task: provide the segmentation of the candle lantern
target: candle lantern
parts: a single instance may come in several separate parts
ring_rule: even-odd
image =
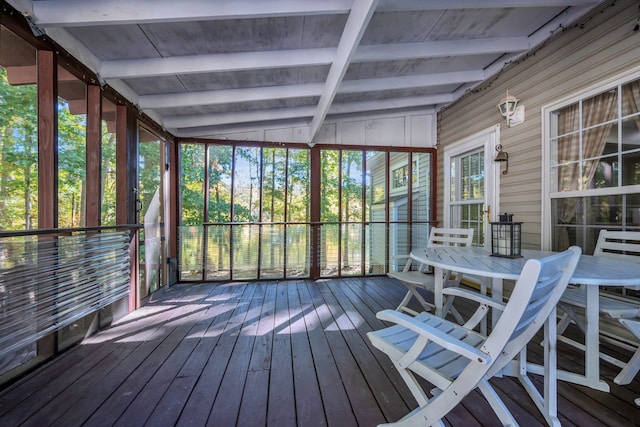
[[[499,222],[491,222],[491,240],[492,256],[511,258],[517,258],[522,257],[521,252],[521,228],[522,222],[513,222],[513,214],[506,213],[499,216]]]

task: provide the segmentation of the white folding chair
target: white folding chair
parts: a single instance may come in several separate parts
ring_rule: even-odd
[[[403,271],[388,272],[388,276],[398,280],[408,289],[406,295],[395,310],[406,312],[413,315],[418,313],[408,307],[409,302],[414,298],[419,302],[424,310],[430,311],[434,306],[425,300],[418,289],[421,289],[433,292],[435,287],[433,274],[429,274],[427,266],[417,261],[409,255]],[[430,232],[427,246],[431,247],[439,245],[458,246],[471,246],[474,233],[474,229],[452,228],[441,228],[433,227]],[[454,287],[458,286],[463,274],[447,271],[445,275],[444,287]],[[463,323],[464,321],[460,314],[451,304],[452,300],[450,297],[445,303],[445,308],[443,316],[446,316],[447,310],[451,312],[459,323]],[[416,270],[412,270],[412,266],[416,262],[420,263]]]
[[[640,369],[640,339],[628,325],[633,324],[619,319],[640,319],[640,300],[620,293],[608,292],[606,288],[599,293],[598,303],[600,316],[599,327],[600,339],[635,353],[630,360],[624,361],[605,353],[600,352],[601,359],[621,368],[620,373],[613,379],[616,384],[629,384]],[[602,230],[599,234],[593,256],[627,259],[640,264],[640,232]],[[564,313],[560,318],[558,325],[559,340],[580,348],[584,348],[580,344],[562,335],[573,321],[584,333],[586,329],[585,322],[586,294],[583,286],[568,288],[559,302],[558,306]]]
[[[374,346],[389,356],[418,403],[418,407],[400,420],[388,425],[399,426],[444,425],[441,419],[473,390],[478,387],[504,426],[518,424],[504,403],[489,383],[490,378],[501,372],[504,367],[519,354],[534,335],[541,328],[563,293],[580,257],[581,251],[577,246],[543,259],[527,261],[507,303],[459,288],[444,289],[445,293],[468,298],[481,304],[478,311],[462,326],[429,313],[423,312],[414,317],[392,310],[383,310],[376,317],[396,324],[384,329],[368,333],[368,338]],[[497,308],[503,312],[488,338],[472,330],[490,308]],[[415,375],[423,378],[436,388],[431,399],[424,390]],[[526,367],[519,365],[520,379],[532,389],[536,389],[526,375]]]

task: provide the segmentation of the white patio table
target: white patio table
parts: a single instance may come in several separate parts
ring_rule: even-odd
[[[556,320],[555,309],[550,318],[555,320],[545,324],[545,366],[527,363],[527,372],[545,375],[544,399],[534,389],[528,391],[550,424],[557,424],[557,396],[556,379],[584,385],[601,391],[610,392],[610,386],[600,378],[599,359],[599,285],[616,286],[625,286],[640,285],[640,272],[637,263],[609,258],[583,255],[569,283],[586,285],[585,374],[581,374],[562,370],[558,371],[556,367]],[[511,258],[493,257],[488,250],[476,247],[453,247],[443,246],[412,251],[412,255],[417,260],[433,267],[435,283],[434,300],[436,314],[441,316],[443,307],[443,270],[450,270],[491,279],[492,298],[503,300],[503,280],[517,280],[527,259],[539,259],[550,255],[554,252],[535,250],[522,250],[523,258]],[[505,375],[518,375],[512,367],[505,370]]]

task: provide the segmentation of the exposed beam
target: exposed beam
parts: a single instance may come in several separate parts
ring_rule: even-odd
[[[299,67],[330,64],[336,53],[336,48],[320,48],[316,49],[233,53],[125,60],[103,61],[99,75],[105,79],[120,78],[134,78],[181,74],[217,72],[227,72],[271,68]],[[527,37],[513,37],[511,38],[496,38],[389,44],[358,46],[352,58],[352,63],[361,62],[386,61],[455,56],[524,51],[530,48],[530,43]]]
[[[260,69],[309,66],[330,64],[335,54],[335,48],[318,48],[281,51],[248,52],[156,58],[108,61],[103,61],[99,75],[103,78],[129,78],[150,77],[167,75],[218,72],[227,72]]]
[[[211,114],[207,115],[182,116],[166,117],[163,121],[163,125],[168,128],[196,127],[228,124],[235,123],[243,123],[259,121],[283,120],[304,117],[310,118],[315,111],[315,107],[308,107],[285,108],[234,113]]]
[[[228,125],[236,123],[247,123],[261,121],[269,121],[295,119],[307,117],[311,117],[315,111],[315,107],[301,107],[297,108],[286,108],[232,113],[186,116],[175,116],[165,118],[163,123],[165,127],[178,129],[183,128]],[[452,95],[445,93],[427,96],[399,98],[359,102],[352,102],[340,104],[333,104],[328,112],[329,115],[374,111],[411,108],[418,107],[428,107],[449,102],[454,99]]]
[[[372,45],[362,45],[358,47],[353,57],[352,62],[388,61],[422,58],[431,58],[453,56],[478,55],[484,54],[523,51],[530,49],[530,43],[527,37],[505,37],[503,38],[469,39],[461,40],[449,40],[413,43],[382,44]]]
[[[352,0],[329,0],[315,1],[281,0],[262,1],[248,0],[156,0],[152,2],[127,0],[102,0],[98,2],[88,2],[84,0],[58,0],[54,2],[44,1],[34,2],[33,9],[38,25],[43,27],[58,26],[79,26],[133,24],[234,19],[247,19],[264,17],[293,16],[348,13],[351,6]]]
[[[484,79],[484,72],[481,70],[467,71],[407,76],[343,81],[336,93],[344,94],[351,93],[362,93],[374,91],[397,90],[438,86],[461,83],[472,81],[480,81]]]
[[[329,111],[329,115],[362,112],[414,108],[412,107],[426,107],[446,103],[453,101],[453,96],[447,93],[443,94],[417,97],[407,97],[391,99],[359,102],[354,102],[339,104],[333,104]]]
[[[295,98],[321,96],[324,86],[322,83],[289,85],[223,90],[139,96],[137,105],[142,109],[176,108],[203,105],[219,105],[231,103],[253,102]],[[375,91],[396,90],[430,87],[481,81],[484,77],[484,70],[466,71],[407,76],[343,81],[337,91],[338,94],[363,93]]]
[[[282,99],[287,99],[314,96],[320,96],[324,86],[321,82],[311,84],[289,85],[249,88],[182,93],[178,93],[141,96],[138,101],[139,107],[143,109],[174,108],[204,105],[220,105],[230,103],[255,102]]]
[[[348,18],[336,52],[336,57],[332,64],[325,82],[325,90],[321,96],[315,113],[309,127],[309,144],[313,146],[313,141],[332,103],[338,88],[345,74],[351,59],[367,27],[370,20],[374,13],[378,0],[355,0]]]
[[[236,125],[232,124],[228,125],[210,126],[195,128],[178,128],[170,129],[173,135],[182,138],[200,138],[215,137],[222,134],[237,133],[261,132],[269,130],[288,128],[297,128],[301,130],[308,128],[308,120],[302,119],[293,119],[293,120],[270,122],[260,122]],[[298,142],[304,143],[307,140],[306,135],[303,141],[301,138]]]

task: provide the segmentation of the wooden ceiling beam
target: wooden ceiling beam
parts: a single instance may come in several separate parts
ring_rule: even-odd
[[[353,4],[337,49],[336,56],[332,64],[325,82],[325,88],[321,96],[314,114],[309,126],[309,139],[308,144],[312,146],[316,135],[326,116],[349,65],[352,57],[367,27],[369,22],[375,11],[378,0],[354,0]]]

